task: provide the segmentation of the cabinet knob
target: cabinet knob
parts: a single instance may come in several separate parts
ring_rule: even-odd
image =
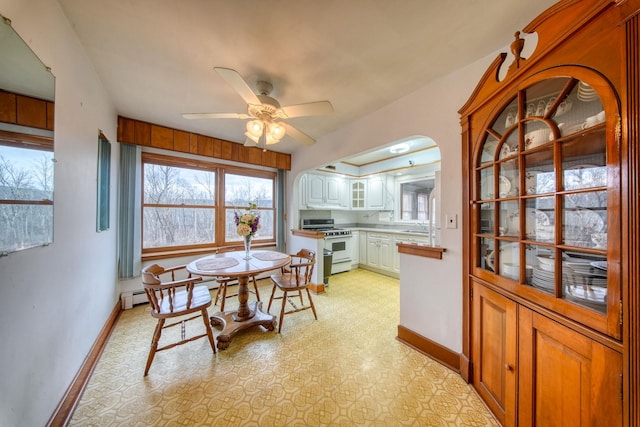
[[[514,369],[513,365],[507,363],[506,365],[505,363],[505,369],[508,371],[513,372],[514,370]]]

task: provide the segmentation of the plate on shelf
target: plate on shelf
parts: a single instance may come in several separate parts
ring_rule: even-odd
[[[527,217],[525,222],[526,228],[526,236],[535,236],[537,230],[543,230],[545,227],[550,225],[550,218],[542,211],[531,208],[526,208],[526,215]],[[519,211],[515,211],[509,215],[508,229],[507,233],[517,235],[519,231]]]
[[[606,306],[607,298],[607,289],[608,288],[584,285],[565,285],[565,297],[568,299],[578,303],[600,307],[602,306]]]
[[[500,247],[500,255],[503,265],[506,263],[512,263],[513,253],[519,251],[518,243],[510,243],[512,244],[505,245]],[[494,271],[495,271],[494,261],[495,257],[495,249],[486,256],[487,265]],[[509,249],[511,250],[504,250]]]
[[[511,184],[510,180],[506,177],[500,174],[499,179],[499,195],[502,199],[508,196],[511,189]]]
[[[590,265],[598,269],[602,270],[607,271],[607,261],[594,261],[590,263]]]

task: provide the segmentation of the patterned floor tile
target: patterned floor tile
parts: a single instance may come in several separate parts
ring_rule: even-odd
[[[331,276],[327,292],[314,296],[319,319],[315,321],[310,310],[286,316],[281,334],[258,327],[242,332],[234,337],[228,349],[213,354],[205,338],[157,354],[147,377],[142,375],[155,322],[145,303],[123,312],[69,423],[73,426],[382,426],[499,426],[470,386],[454,372],[396,340],[399,317],[399,281],[364,270],[359,269]],[[263,299],[270,295],[271,282],[267,279],[258,282]],[[200,333],[204,328],[201,322],[189,323],[187,333]],[[163,333],[163,341],[174,339],[180,332],[178,327]],[[229,310],[237,307],[237,301],[229,299],[225,308]],[[270,311],[278,314],[280,301]],[[212,306],[210,315],[218,309]],[[213,328],[216,336],[221,330]]]

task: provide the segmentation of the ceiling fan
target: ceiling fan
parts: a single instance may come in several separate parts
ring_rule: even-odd
[[[247,113],[193,113],[181,114],[185,119],[212,119],[225,118],[252,119],[246,123],[245,146],[257,146],[262,139],[266,145],[276,144],[287,134],[299,142],[308,145],[314,144],[315,140],[283,120],[296,117],[320,115],[333,112],[333,107],[329,101],[320,101],[281,107],[278,101],[269,95],[273,88],[272,83],[265,81],[258,81],[256,85],[257,94],[253,91],[239,73],[232,69],[227,68],[215,67],[215,71],[243,98],[247,105]]]

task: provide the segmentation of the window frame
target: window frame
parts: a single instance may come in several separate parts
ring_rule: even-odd
[[[271,179],[273,184],[273,199],[271,208],[260,207],[259,211],[272,210],[275,218],[277,217],[276,201],[277,177],[277,172],[249,168],[197,159],[160,154],[144,151],[141,157],[142,169],[142,176],[140,189],[141,193],[141,237],[142,259],[167,255],[186,255],[212,251],[224,247],[240,247],[242,243],[241,239],[227,241],[225,237],[226,209],[231,208],[244,209],[246,206],[225,206],[225,195],[224,178],[227,173],[251,177]],[[215,193],[213,205],[180,205],[178,206],[200,209],[214,209],[214,241],[207,243],[158,247],[144,247],[144,207],[166,207],[166,205],[147,204],[144,199],[144,187],[145,183],[144,172],[146,163],[179,168],[200,170],[215,173]],[[256,238],[253,244],[269,244],[274,245],[276,241],[276,233],[274,229],[273,238]]]
[[[3,146],[29,150],[50,152],[54,160],[54,142],[53,137],[34,135],[17,132],[8,131],[0,129],[0,146]],[[20,249],[2,252],[4,254],[18,252],[36,247],[45,246],[53,243],[54,229],[53,207],[54,205],[53,195],[55,190],[55,182],[52,178],[51,184],[52,186],[51,190],[52,198],[50,199],[29,200],[21,199],[0,199],[0,205],[10,205],[47,206],[52,206],[50,229],[51,233],[48,239],[40,242]]]

